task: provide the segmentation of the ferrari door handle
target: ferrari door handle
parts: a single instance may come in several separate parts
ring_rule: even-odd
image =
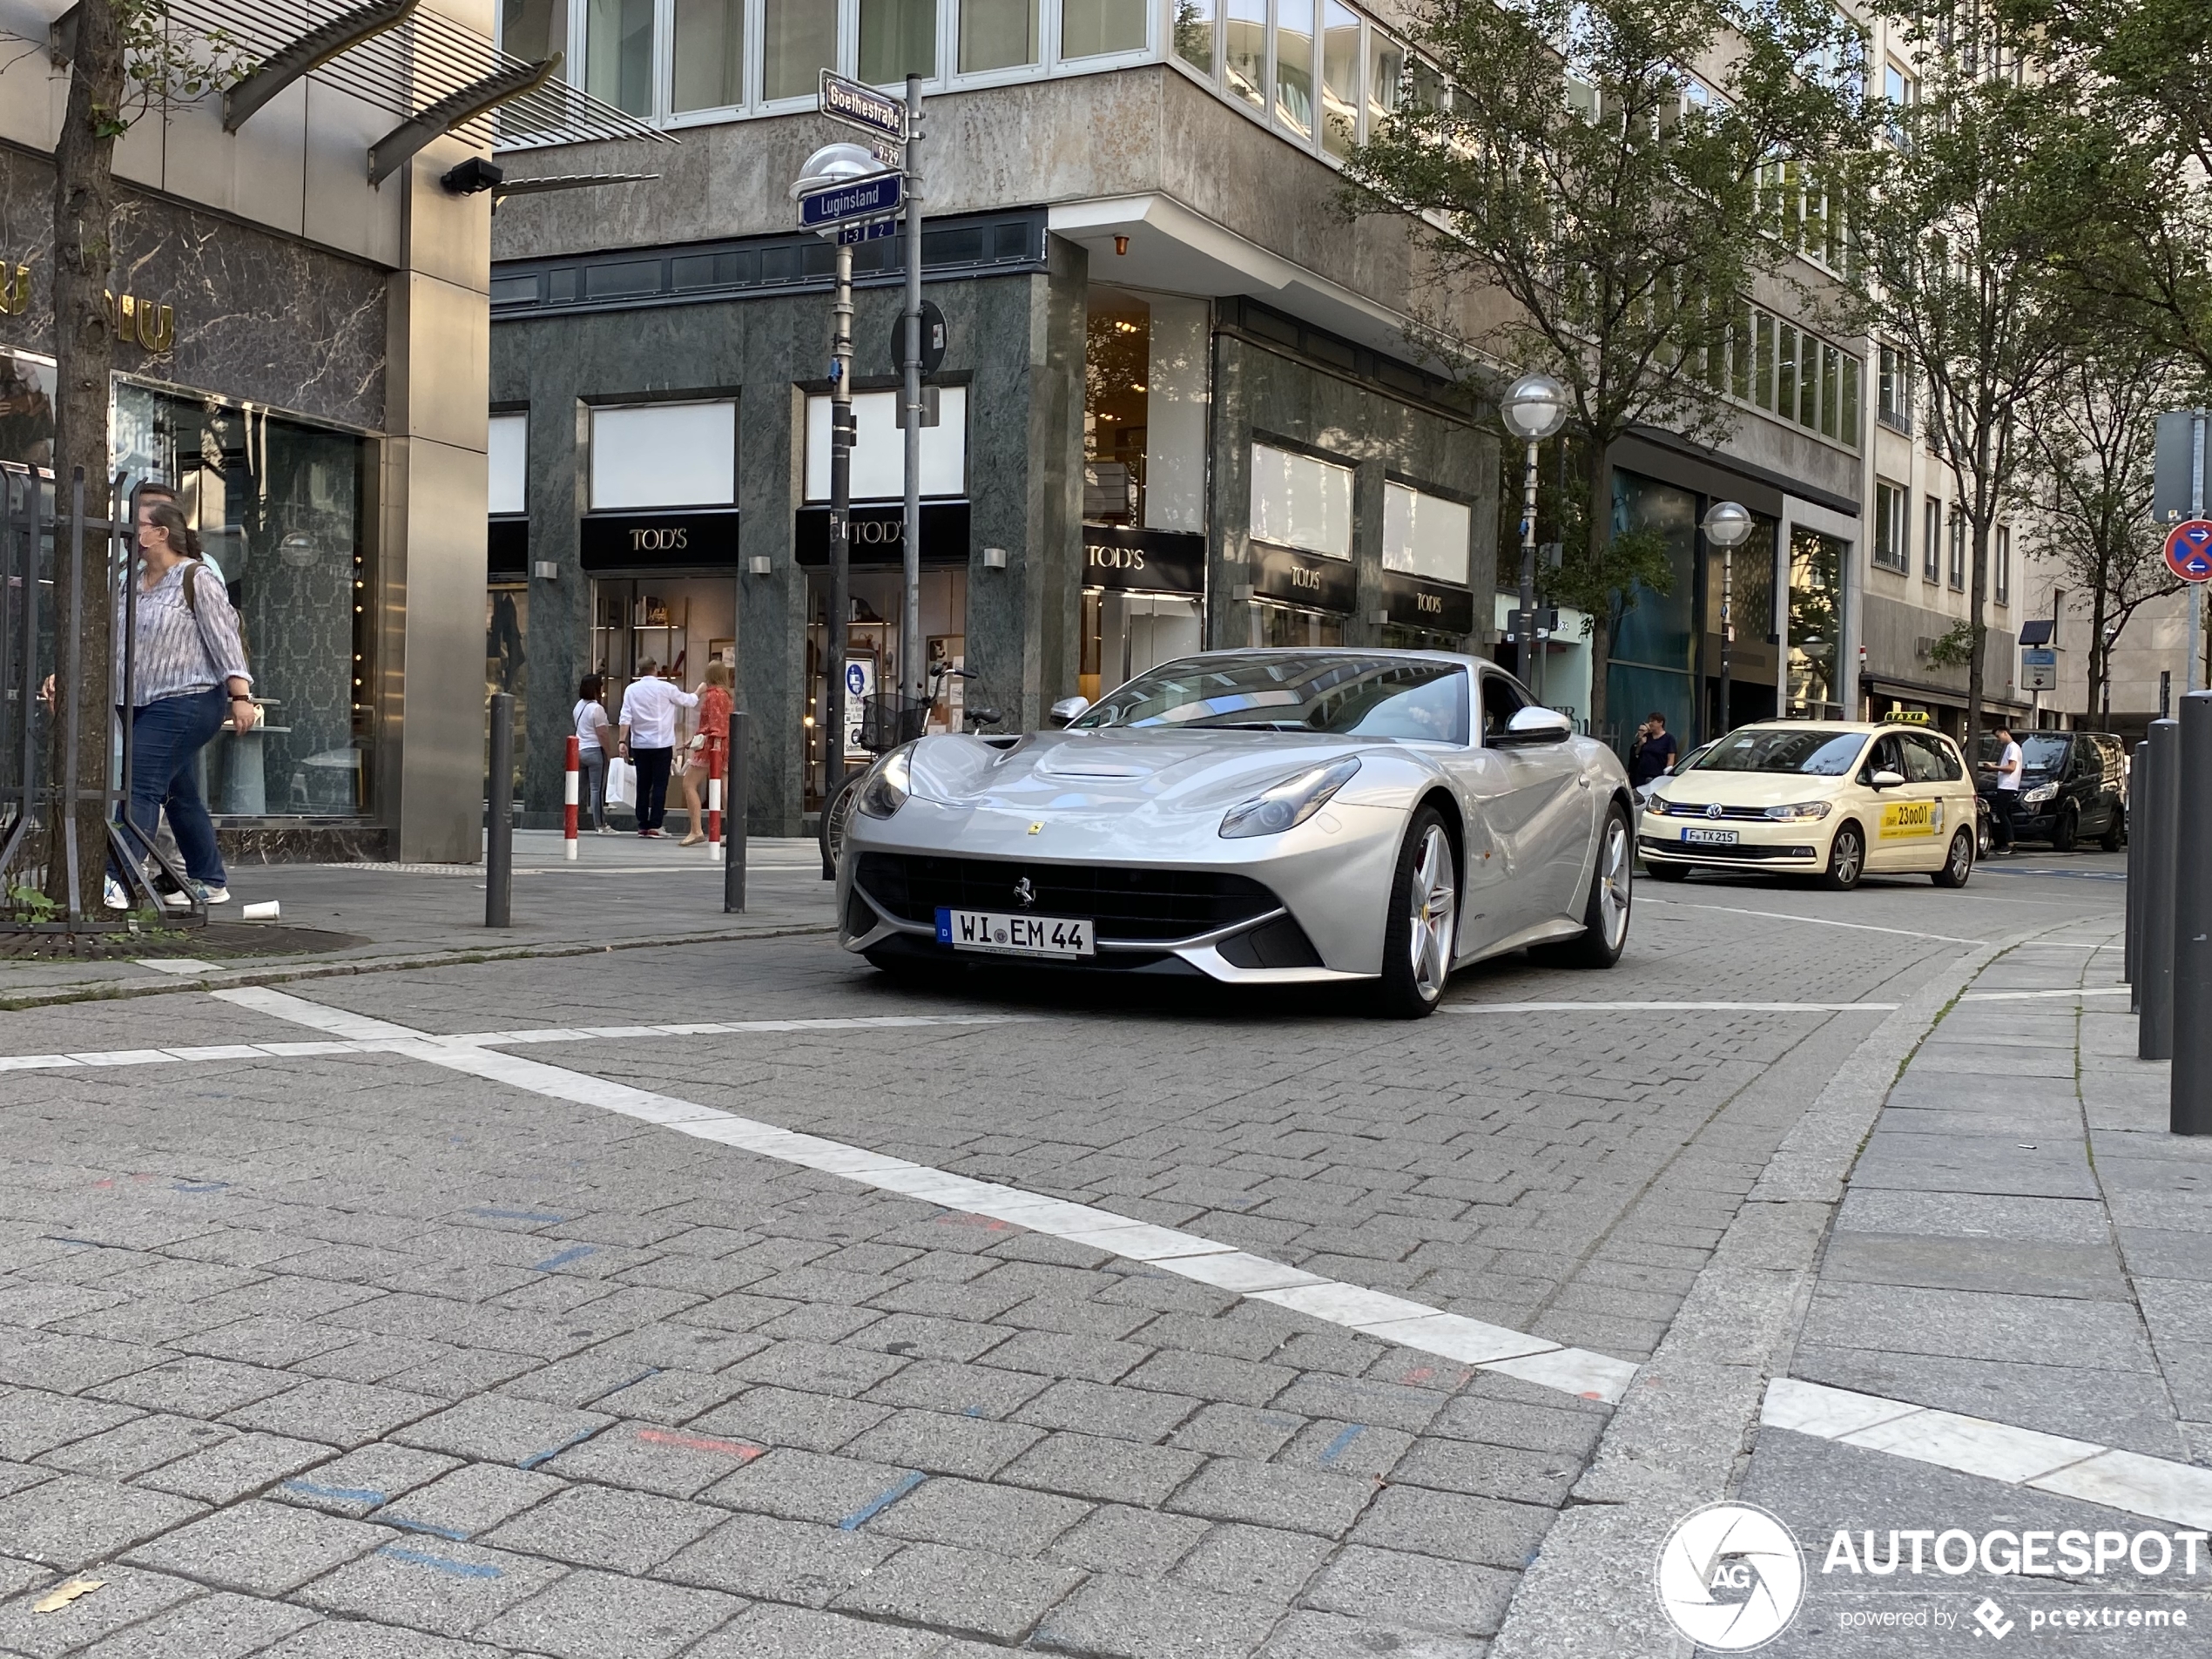
[[[1590,780],[1588,774],[1578,776],[1578,786],[1585,790],[1590,787]]]

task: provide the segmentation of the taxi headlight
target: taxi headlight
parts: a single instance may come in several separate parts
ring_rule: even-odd
[[[1825,799],[1770,806],[1765,809],[1764,816],[1770,819],[1790,820],[1817,820],[1829,815],[1831,804]]]
[[[2059,786],[2053,782],[2030,790],[2022,796],[2023,804],[2032,806],[2043,805],[2055,799],[2059,792]]]
[[[877,819],[891,818],[910,796],[910,745],[898,749],[881,761],[860,788],[857,806],[863,814]]]

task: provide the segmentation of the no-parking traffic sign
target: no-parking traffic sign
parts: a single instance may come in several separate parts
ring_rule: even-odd
[[[2212,578],[2212,521],[2194,519],[2175,526],[2167,536],[2164,547],[2164,557],[2173,573],[2185,582],[2202,583]]]

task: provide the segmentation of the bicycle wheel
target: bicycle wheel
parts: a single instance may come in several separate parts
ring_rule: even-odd
[[[856,786],[865,774],[864,770],[850,772],[835,793],[826,802],[819,817],[818,840],[823,862],[823,880],[833,880],[841,853],[846,826],[857,804]]]

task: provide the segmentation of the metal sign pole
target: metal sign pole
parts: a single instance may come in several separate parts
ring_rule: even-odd
[[[748,714],[743,710],[733,710],[729,718],[725,776],[724,913],[743,913],[746,906],[747,818],[749,812]]]
[[[826,813],[845,775],[846,739],[846,679],[849,615],[851,456],[853,437],[851,376],[852,356],[852,253],[850,244],[836,244],[832,376],[831,502],[829,529],[831,584],[826,621],[827,724],[823,809]]]
[[[489,769],[485,868],[487,876],[485,927],[503,928],[511,925],[513,748],[513,695],[502,691],[489,698]]]
[[[2175,859],[2172,984],[2172,1065],[2169,1086],[2169,1129],[2175,1135],[2212,1136],[2212,867],[2195,856]],[[2183,697],[2179,724],[2175,846],[2196,848],[2212,833],[2212,692],[2198,691]]]
[[[2188,616],[2188,656],[2186,683],[2188,691],[2194,692],[2203,688],[2204,624],[2202,583],[2192,582],[2189,585]],[[2205,508],[2203,480],[2206,455],[2206,418],[2203,411],[2196,411],[2192,417],[2192,464],[2190,473],[2191,520],[2203,519]]]
[[[922,638],[920,617],[921,384],[921,326],[922,233],[921,161],[922,116],[922,78],[910,74],[907,79],[905,302],[902,350],[904,430],[904,515],[902,540],[904,593],[900,634],[900,691],[919,700],[923,686]]]
[[[2178,792],[2179,726],[2173,719],[2160,719],[2150,725],[2151,776],[2140,827],[2145,840],[2141,865],[2144,879],[2141,937],[2137,960],[2140,981],[2139,1059],[2171,1059],[2173,1045],[2176,844],[2175,819]]]

